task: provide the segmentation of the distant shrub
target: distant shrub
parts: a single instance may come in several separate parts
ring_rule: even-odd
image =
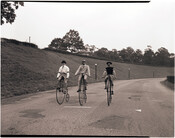
[[[93,56],[83,55],[80,53],[73,53],[66,51],[54,49],[48,48],[44,48],[43,50],[56,52],[64,54],[67,54],[74,55],[87,58],[91,58],[101,60],[109,60],[106,58],[99,57]]]
[[[35,44],[26,42],[21,42],[17,40],[13,39],[11,39],[1,38],[1,43],[7,42],[8,43],[12,43],[18,45],[24,45],[25,46],[34,48],[38,48],[39,47]]]
[[[167,76],[167,80],[172,83],[174,83],[174,76]]]

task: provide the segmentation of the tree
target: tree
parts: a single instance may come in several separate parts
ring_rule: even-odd
[[[80,52],[84,52],[87,53],[87,54],[92,56],[97,49],[95,46],[96,45],[92,45],[86,44],[84,47],[86,48],[82,51]]]
[[[80,37],[78,31],[72,30],[71,30],[67,33],[66,34],[63,38],[63,42],[65,46],[66,45],[68,49],[72,52],[77,52],[81,50],[85,49],[83,41]]]
[[[155,55],[152,49],[151,50],[151,46],[148,46],[147,50],[146,48],[144,53],[143,60],[144,64],[150,65],[153,64],[154,56]]]
[[[139,49],[137,49],[134,54],[134,63],[142,63],[143,59],[143,55],[141,50]]]
[[[103,47],[94,53],[96,54],[94,55],[97,55],[99,57],[108,57],[108,49]]]
[[[166,48],[162,47],[160,48],[159,48],[157,52],[155,54],[155,63],[156,65],[160,65],[165,66],[170,65],[170,54]]]
[[[131,47],[127,47],[126,51],[127,53],[127,61],[130,61],[128,62],[133,63],[134,61],[134,54],[135,52],[133,48]]]
[[[119,53],[116,49],[112,49],[112,51],[109,51],[108,54],[109,58],[114,61],[120,61],[119,54]]]
[[[119,55],[121,58],[123,62],[127,62],[127,52],[125,48],[124,48],[120,51]]]
[[[95,45],[90,45],[89,48],[90,52],[93,53],[98,49]]]
[[[54,49],[67,50],[67,46],[63,43],[63,39],[59,38],[56,38],[52,40],[51,44],[49,44],[49,48]]]
[[[16,17],[15,10],[17,10],[19,6],[24,6],[24,2],[15,2],[17,1],[13,2],[5,1],[1,1],[1,25],[5,23],[5,22],[8,23],[12,24],[14,21]]]
[[[170,66],[173,67],[174,67],[175,54],[174,53],[170,53]]]

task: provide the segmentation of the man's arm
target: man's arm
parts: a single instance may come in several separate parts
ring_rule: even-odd
[[[103,73],[102,78],[105,78],[107,74],[106,69]]]
[[[88,64],[87,69],[88,76],[90,76],[90,68]]]
[[[60,67],[57,74],[57,78],[59,78],[61,70],[61,67]]]
[[[114,77],[117,78],[115,70],[113,70]]]
[[[67,68],[67,79],[68,79],[70,75],[69,71],[70,73],[70,70],[68,66]]]
[[[80,69],[81,66],[80,65],[75,74],[76,75],[79,73]]]

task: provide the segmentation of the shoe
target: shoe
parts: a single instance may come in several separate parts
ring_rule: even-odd
[[[86,90],[87,90],[86,86],[85,89]]]
[[[111,91],[111,94],[114,95],[113,91]]]
[[[77,92],[80,92],[82,90],[78,89]]]

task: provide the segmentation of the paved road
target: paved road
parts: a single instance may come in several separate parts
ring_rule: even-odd
[[[69,92],[71,96],[69,103],[63,103],[62,105],[58,105],[55,98],[55,91],[49,91],[36,94],[27,97],[1,106],[2,116],[1,124],[2,134],[23,135],[27,134],[32,135],[79,135],[122,136],[148,136],[157,137],[174,136],[174,92],[160,84],[163,79],[138,79],[134,80],[127,80],[115,81],[115,92],[112,103],[110,107],[107,106],[106,98],[106,94],[103,87],[104,83],[89,84],[87,93],[88,95],[88,101],[84,107],[80,107],[78,101],[78,95],[76,92],[76,87],[69,88]]]

